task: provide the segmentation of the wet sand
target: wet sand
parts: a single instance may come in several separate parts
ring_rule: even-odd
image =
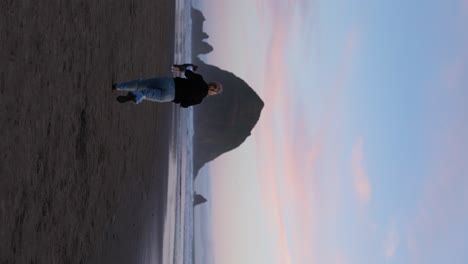
[[[0,2],[0,100],[0,263],[136,263],[149,241],[155,245],[155,253],[161,247],[167,182],[168,142],[171,127],[172,105],[146,102],[139,105],[118,103],[114,100],[118,93],[111,90],[112,82],[163,75],[170,76],[170,66],[173,62],[174,30],[174,1],[165,0],[119,1],[16,1],[9,0]]]

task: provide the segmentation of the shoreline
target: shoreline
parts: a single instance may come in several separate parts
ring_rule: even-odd
[[[188,234],[180,230],[185,230],[186,220],[190,221],[184,209],[187,199],[191,199],[191,197],[186,197],[186,188],[193,191],[193,182],[186,183],[188,173],[193,174],[193,114],[193,109],[182,109],[175,105],[173,113],[173,119],[172,148],[174,152],[170,154],[170,164],[177,164],[173,167],[169,166],[168,192],[168,200],[164,225],[163,263],[167,264],[172,263],[182,263],[181,255],[185,255],[184,253],[187,246],[186,235],[193,235],[193,230]],[[191,10],[191,0],[176,0],[174,40],[174,63],[183,63],[191,61],[191,18],[190,14]],[[181,73],[174,73],[174,76],[181,76]],[[194,177],[189,177],[189,181]]]

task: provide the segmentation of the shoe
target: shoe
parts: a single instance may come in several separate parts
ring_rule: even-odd
[[[115,99],[120,103],[125,103],[131,101],[135,101],[133,100],[137,97],[133,94],[129,93],[125,96],[119,96]]]
[[[128,96],[119,96],[115,99],[120,103],[125,103],[129,101],[127,97]]]

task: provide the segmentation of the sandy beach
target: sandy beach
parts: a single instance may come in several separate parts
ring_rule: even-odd
[[[171,132],[172,105],[146,102],[139,105],[118,103],[114,100],[118,93],[110,89],[113,82],[164,75],[170,76],[170,66],[173,61],[174,31],[174,1],[162,0],[124,1],[57,1],[1,1],[0,6],[1,13],[0,34],[0,82],[0,136],[0,263],[135,263],[142,253],[145,245],[150,239],[157,247],[161,247],[167,181],[168,139]]]

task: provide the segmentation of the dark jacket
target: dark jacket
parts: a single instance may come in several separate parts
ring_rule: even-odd
[[[180,78],[178,77],[174,78],[175,86],[175,98],[172,102],[180,104],[180,106],[186,108],[193,105],[200,104],[205,97],[207,96],[208,92],[208,84],[206,83],[201,75],[197,74],[190,70],[186,70],[185,73],[186,78]]]

